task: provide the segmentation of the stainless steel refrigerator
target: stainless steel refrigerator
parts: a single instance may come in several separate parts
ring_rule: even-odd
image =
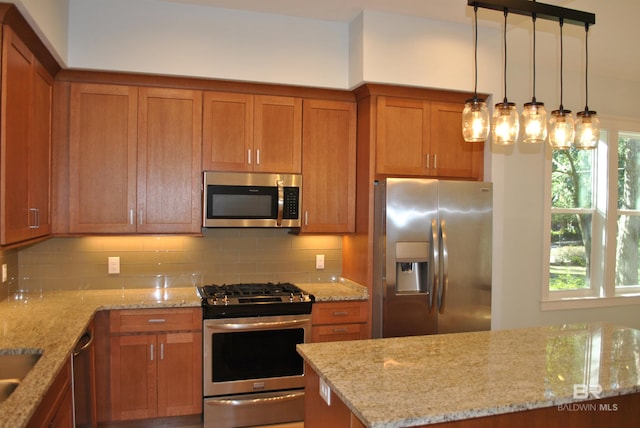
[[[387,337],[488,330],[491,326],[492,183],[402,178],[388,178],[376,183],[375,201],[374,278],[372,323],[374,337]]]

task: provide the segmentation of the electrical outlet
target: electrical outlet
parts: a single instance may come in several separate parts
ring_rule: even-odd
[[[331,404],[331,390],[330,388],[322,378],[320,378],[319,381],[319,393],[329,407]]]
[[[316,268],[317,270],[321,270],[325,268],[325,259],[324,255],[320,254],[318,255],[316,255]]]
[[[2,264],[2,283],[4,283],[8,281],[8,271],[7,264]]]
[[[120,272],[120,257],[108,257],[108,273],[111,274],[119,274]]]

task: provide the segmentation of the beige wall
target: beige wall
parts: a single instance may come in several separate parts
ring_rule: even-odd
[[[55,238],[21,250],[18,255],[19,277],[10,285],[10,291],[27,290],[31,291],[69,289],[137,288],[185,286],[204,283],[224,283],[248,281],[266,281],[321,282],[330,281],[341,275],[341,257],[342,245],[340,236],[295,236],[282,229],[208,229],[203,237],[168,236],[162,237],[107,237]],[[121,273],[116,275],[106,273],[108,256],[119,256],[121,261]],[[325,254],[325,270],[315,270],[315,254]]]

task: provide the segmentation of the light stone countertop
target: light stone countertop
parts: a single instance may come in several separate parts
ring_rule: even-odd
[[[296,285],[306,292],[314,296],[316,302],[340,301],[359,300],[369,300],[368,291],[366,287],[344,278],[340,278],[337,282],[317,283],[296,283]]]
[[[69,357],[77,341],[81,337],[96,311],[100,310],[187,307],[200,307],[201,301],[194,287],[173,287],[161,289],[150,288],[146,289],[57,291],[46,291],[42,293],[17,293],[0,302],[0,353],[11,352],[42,352],[41,358],[9,398],[0,404],[0,428],[17,428],[25,426],[59,371]],[[313,283],[297,284],[306,291],[317,296],[319,301],[367,299],[367,288],[343,279],[335,283]]]
[[[96,311],[108,309],[187,307],[199,307],[201,303],[194,287],[179,288],[126,290],[61,291],[38,293],[16,294],[0,302],[0,352],[16,350],[40,351],[43,355],[9,398],[0,404],[0,427],[16,428],[25,426],[58,373],[69,357],[77,341],[82,335]]]
[[[396,428],[443,422],[574,403],[574,385],[589,385],[594,388],[602,387],[600,398],[640,392],[640,359],[637,354],[640,344],[640,330],[603,323],[593,323],[522,329],[325,343],[298,344],[298,351],[354,414],[369,428]]]

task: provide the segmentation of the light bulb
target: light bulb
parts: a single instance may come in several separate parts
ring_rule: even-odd
[[[575,136],[574,124],[574,120],[570,110],[553,110],[549,124],[549,144],[554,149],[565,150],[570,148]]]
[[[519,134],[519,116],[514,103],[504,102],[495,105],[492,128],[494,144],[501,145],[510,145],[515,143]]]
[[[599,119],[598,119],[595,111],[586,110],[577,113],[577,117],[575,129],[575,146],[579,149],[592,149],[596,148],[599,140]]]
[[[547,115],[543,103],[532,102],[525,104],[522,115],[523,120],[524,134],[523,142],[528,143],[539,143],[544,141],[547,136]]]
[[[463,137],[466,142],[484,142],[488,136],[489,130],[489,112],[485,101],[477,98],[466,100],[462,116],[462,125]]]

